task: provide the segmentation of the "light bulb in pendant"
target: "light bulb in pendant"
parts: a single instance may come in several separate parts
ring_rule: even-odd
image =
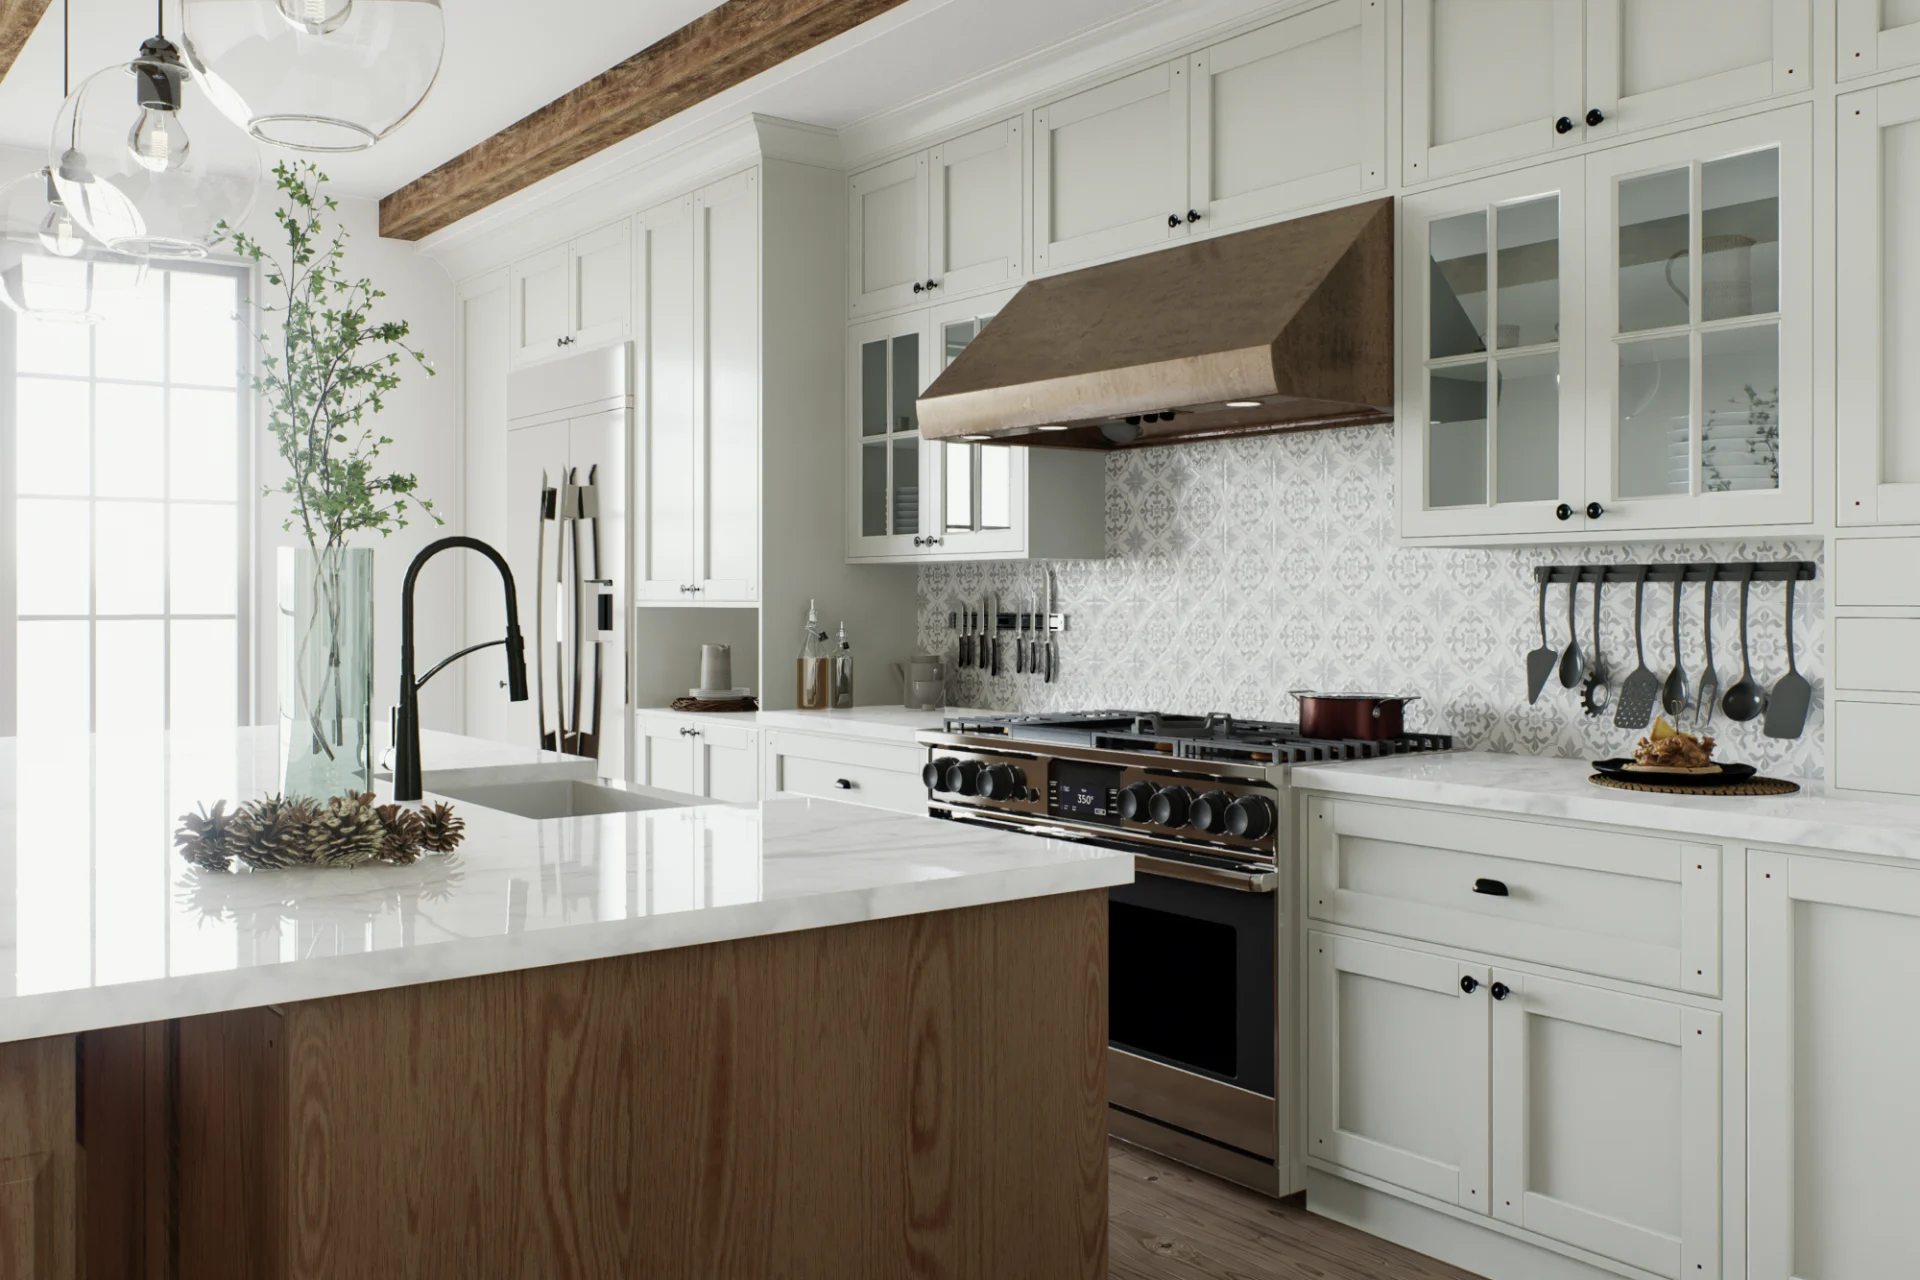
[[[316,36],[328,34],[339,29],[347,20],[352,10],[352,0],[276,0],[281,15],[289,24],[305,34]]]
[[[44,249],[55,256],[66,258],[78,255],[85,246],[85,237],[67,210],[50,174],[43,170],[46,180],[46,193],[47,212],[40,222],[37,230],[38,238]]]
[[[128,134],[127,145],[134,159],[144,168],[155,173],[178,169],[186,163],[190,142],[180,121],[172,111],[143,106],[140,116]]]

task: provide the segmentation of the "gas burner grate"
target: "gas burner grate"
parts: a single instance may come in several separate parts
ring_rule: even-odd
[[[1449,735],[1414,733],[1387,740],[1345,740],[1311,739],[1302,735],[1297,723],[1236,720],[1224,715],[1195,716],[1111,710],[1095,712],[947,718],[946,732],[971,736],[997,736],[1020,742],[1069,744],[1176,759],[1251,764],[1284,764],[1367,759],[1413,753],[1451,750],[1454,742]]]

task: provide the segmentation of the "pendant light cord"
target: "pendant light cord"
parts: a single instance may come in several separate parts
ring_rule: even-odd
[[[69,0],[62,0],[63,79],[62,86],[62,102],[70,95],[70,5]]]
[[[156,0],[157,34],[163,39],[165,38],[164,19],[164,0]]]

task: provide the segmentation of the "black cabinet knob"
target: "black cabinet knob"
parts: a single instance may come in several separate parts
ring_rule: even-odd
[[[1167,219],[1169,228],[1177,228],[1182,225],[1182,220],[1179,214],[1170,214]]]
[[[1476,879],[1472,890],[1478,894],[1503,897],[1510,896],[1509,887],[1502,881],[1485,877]]]
[[[1479,983],[1477,979],[1470,975],[1461,978],[1460,983],[1460,987],[1462,991],[1468,994],[1472,994],[1478,989]]]
[[[1227,833],[1240,838],[1256,840],[1266,835],[1273,827],[1275,820],[1274,806],[1266,799],[1256,796],[1242,796],[1232,802],[1227,811],[1226,824]]]
[[[924,785],[930,790],[937,791],[945,789],[945,783],[948,770],[957,763],[953,758],[944,757],[932,760],[924,766],[921,774]]]
[[[1570,505],[1563,502],[1556,507],[1555,514],[1560,521],[1569,521],[1575,513],[1575,509]]]
[[[1490,993],[1495,1000],[1505,1000],[1512,990],[1503,982],[1495,981],[1490,988]]]
[[[1605,117],[1603,113],[1597,108],[1592,108],[1586,114],[1585,119],[1588,126],[1598,126],[1604,121]]]
[[[1562,115],[1554,123],[1554,128],[1556,133],[1563,135],[1570,132],[1575,127],[1574,122],[1570,117]]]
[[[1232,800],[1225,792],[1213,790],[1202,794],[1192,803],[1190,813],[1192,827],[1208,834],[1223,834],[1227,829],[1227,812]]]
[[[1196,223],[1201,219],[1202,215],[1196,210],[1191,209],[1187,212],[1185,220],[1188,224]]]
[[[851,780],[844,778],[840,778],[835,780],[834,786],[838,789],[845,790],[850,790],[854,789],[854,785]]]
[[[1600,502],[1595,501],[1589,503],[1584,511],[1589,520],[1597,520],[1603,516],[1605,509]]]
[[[1147,821],[1149,817],[1149,808],[1156,789],[1150,783],[1136,782],[1122,789],[1119,794],[1118,805],[1119,815],[1123,821]]]
[[[1187,789],[1178,787],[1167,787],[1156,792],[1149,805],[1149,814],[1154,824],[1170,828],[1179,828],[1187,825],[1192,807],[1193,795]]]
[[[921,282],[915,282],[912,287],[912,291],[916,294],[925,292],[925,285]]]
[[[940,283],[936,280],[930,280],[925,283],[925,289],[928,291],[933,291],[941,288]]]

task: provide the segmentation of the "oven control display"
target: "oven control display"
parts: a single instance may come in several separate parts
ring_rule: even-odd
[[[1077,761],[1055,759],[1050,766],[1048,788],[1049,813],[1058,816],[1113,823],[1118,821],[1118,787],[1121,772],[1117,767]]]

